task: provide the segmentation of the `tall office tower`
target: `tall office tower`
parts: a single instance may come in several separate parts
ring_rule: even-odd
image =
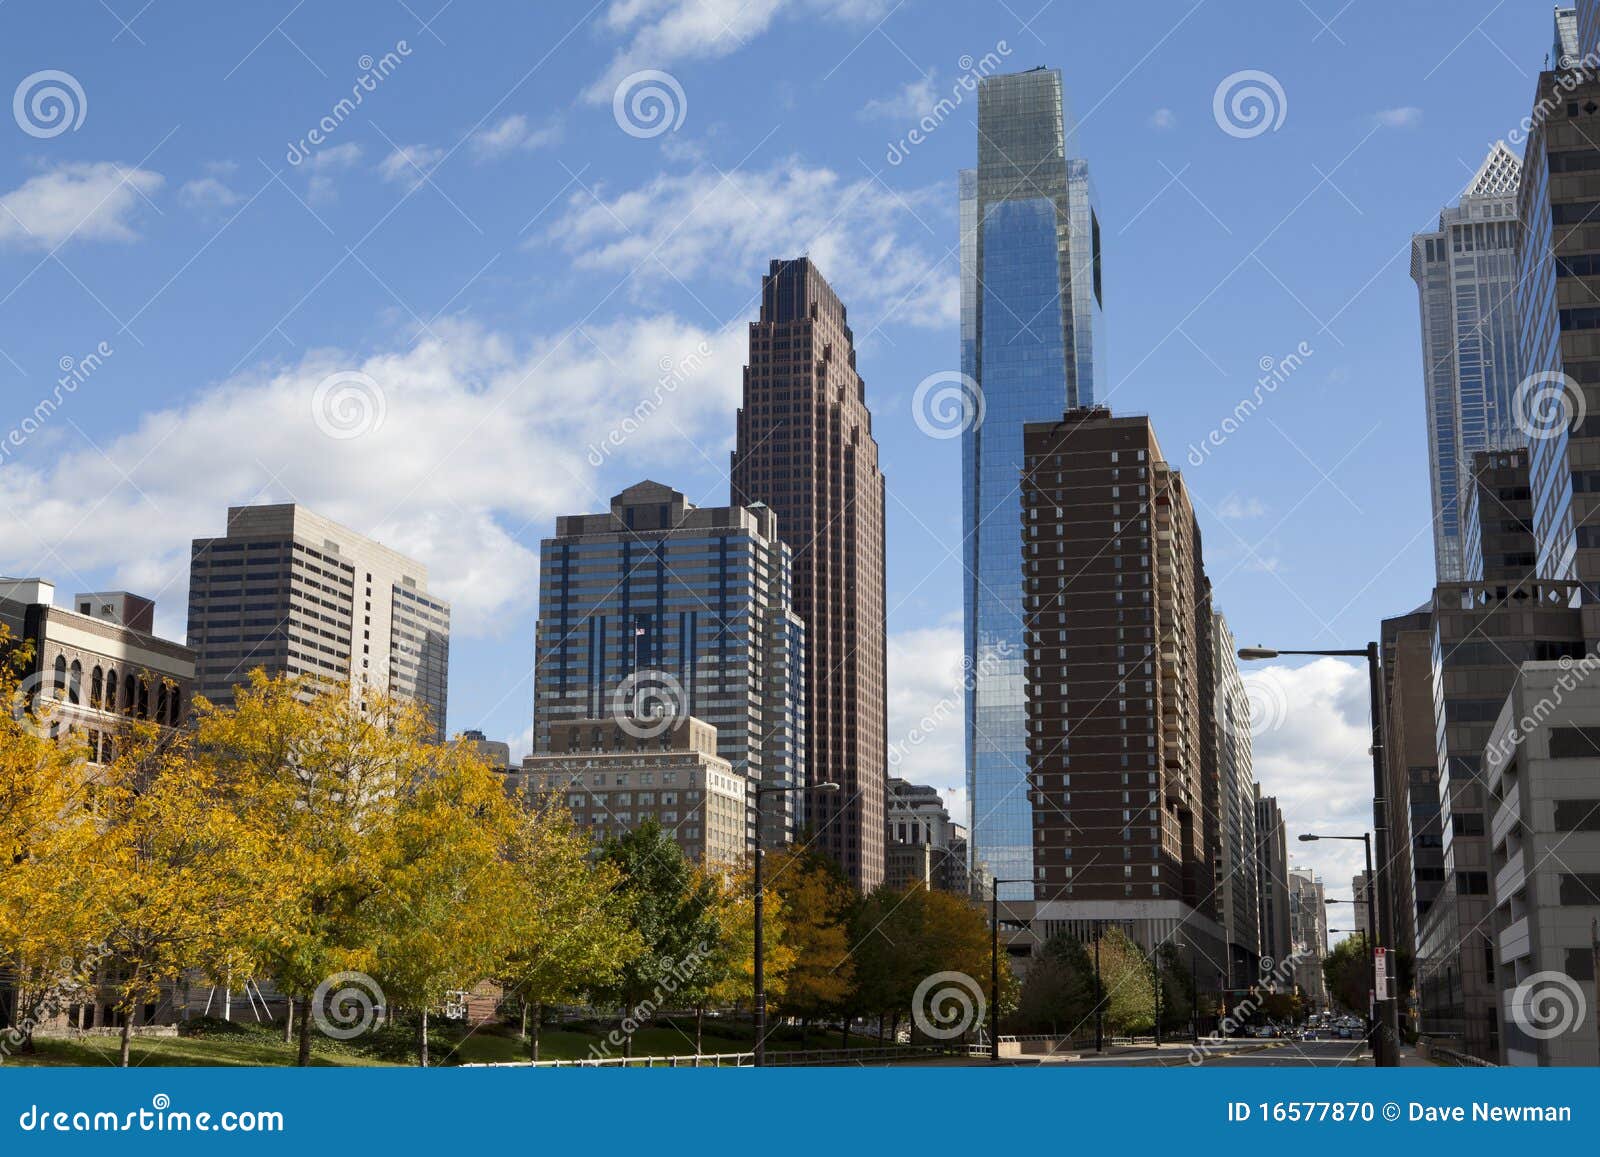
[[[1104,408],[1072,410],[1056,422],[1026,424],[1021,479],[1024,530],[1017,544],[1024,571],[1027,777],[1033,801],[1030,866],[1038,918],[1085,930],[1095,921],[1116,920],[1146,946],[1174,934],[1226,979],[1226,942],[1217,922],[1205,801],[1216,761],[1207,758],[1216,704],[1204,689],[1211,658],[1201,652],[1211,616],[1194,514],[1181,477],[1166,464],[1147,417],[1115,418]]]
[[[1467,579],[1462,554],[1463,495],[1470,456],[1476,450],[1522,445],[1527,437],[1515,424],[1513,410],[1518,373],[1515,249],[1520,231],[1514,202],[1521,164],[1503,142],[1496,142],[1455,206],[1442,210],[1437,230],[1412,236],[1411,274],[1419,293],[1437,583]]]
[[[1554,67],[1576,67],[1580,65],[1584,56],[1600,50],[1600,0],[1578,0],[1575,10],[1576,59],[1563,61],[1558,57],[1552,63]],[[1562,34],[1558,21],[1558,37]]]
[[[1524,662],[1577,658],[1584,650],[1581,612],[1576,610],[1577,584],[1529,578],[1440,585],[1434,593],[1432,660],[1437,744],[1435,763],[1440,768],[1437,831],[1442,850],[1443,879],[1418,931],[1417,972],[1421,1032],[1486,1060],[1498,1055],[1500,1024],[1495,991],[1496,964],[1490,918],[1490,846],[1482,756],[1491,730]]]
[[[1518,304],[1529,448],[1533,516],[1540,576],[1583,584],[1585,638],[1600,640],[1600,471],[1594,467],[1600,456],[1600,345],[1595,336],[1600,323],[1600,238],[1600,143],[1600,76],[1592,69],[1564,70],[1556,66],[1539,73],[1532,113],[1524,120],[1527,136],[1517,203],[1524,241],[1518,253]],[[1591,4],[1578,6],[1578,29],[1594,26]],[[1558,11],[1556,40],[1564,36]],[[1596,48],[1590,40],[1581,44],[1586,53]]]
[[[1355,874],[1351,879],[1352,917],[1352,928],[1364,929],[1370,928],[1366,878],[1364,872]]]
[[[749,351],[730,473],[734,503],[763,503],[777,513],[777,531],[793,551],[793,605],[806,631],[807,783],[838,783],[840,791],[811,791],[804,805],[819,848],[831,856],[859,889],[870,890],[884,879],[885,798],[887,769],[885,486],[845,307],[810,259],[774,260],[763,280],[761,314],[750,326]]]
[[[1287,959],[1292,951],[1289,896],[1287,834],[1285,822],[1275,797],[1261,795],[1258,785],[1256,792],[1257,867],[1259,884],[1261,955],[1279,963]]]
[[[806,698],[802,677],[806,634],[792,606],[792,561],[773,511],[763,506],[698,508],[667,486],[645,480],[614,496],[608,512],[559,517],[555,536],[542,541],[533,746],[535,754],[549,753],[552,728],[566,721],[661,714],[662,719],[691,716],[715,727],[718,754],[750,787],[750,837],[755,836],[755,785],[800,784],[806,752]],[[776,848],[793,840],[805,817],[798,791],[762,797],[763,846]]]
[[[1292,867],[1288,873],[1291,940],[1295,952],[1303,954],[1297,958],[1294,973],[1302,994],[1314,1007],[1326,1008],[1328,1000],[1321,960],[1326,955],[1328,930],[1325,889],[1312,870]]]
[[[978,95],[978,165],[960,174],[961,262],[961,368],[970,391],[962,434],[965,659],[972,674],[966,696],[966,760],[972,817],[971,854],[974,875],[1023,880],[1032,875],[1032,812],[1026,780],[1027,742],[1022,646],[1022,573],[1017,552],[1023,427],[1029,421],[1054,421],[1067,408],[1092,405],[1098,388],[1101,304],[1100,231],[1086,162],[1073,157],[1074,136],[1059,71],[1043,69],[981,80]],[[1007,899],[1029,899],[1034,889],[1024,883],[1001,889]]]
[[[1550,56],[1546,63],[1547,68],[1565,69],[1578,67],[1580,54],[1579,45],[1580,33],[1578,12],[1576,8],[1563,8],[1557,7],[1554,14],[1555,24],[1553,41]]]
[[[187,641],[197,655],[197,689],[215,704],[233,704],[233,688],[258,667],[270,675],[306,675],[328,683],[347,682],[355,699],[369,686],[418,703],[425,712],[437,739],[445,739],[450,611],[447,603],[427,594],[427,567],[347,528],[295,504],[229,507],[225,537],[195,539],[192,544]]]
[[[1419,923],[1441,889],[1444,878],[1442,840],[1439,825],[1439,774],[1436,749],[1432,659],[1433,629],[1431,604],[1383,621],[1381,627],[1385,752],[1386,814],[1389,823],[1394,947],[1414,954]],[[1409,1017],[1415,1006],[1409,993],[1399,993],[1400,1011]]]
[[[1213,726],[1218,750],[1218,794],[1217,825],[1219,833],[1215,873],[1220,918],[1229,946],[1229,987],[1240,988],[1257,981],[1261,948],[1259,873],[1257,858],[1256,787],[1253,777],[1252,740],[1248,694],[1237,668],[1235,641],[1223,615],[1214,611],[1211,636],[1216,674],[1216,695]]]

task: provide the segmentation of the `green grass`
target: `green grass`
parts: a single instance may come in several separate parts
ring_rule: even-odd
[[[130,1066],[176,1067],[205,1066],[281,1066],[294,1064],[295,1046],[250,1035],[244,1038],[224,1039],[197,1037],[157,1038],[133,1038],[130,1047]],[[34,1054],[15,1054],[5,1060],[5,1065],[73,1066],[88,1067],[117,1065],[120,1045],[116,1037],[95,1037],[72,1040],[36,1038]],[[385,1063],[367,1056],[312,1049],[314,1066],[369,1066]]]
[[[283,1043],[280,1030],[247,1022],[206,1022],[189,1025],[184,1036],[132,1039],[130,1062],[132,1066],[287,1066],[295,1063],[296,1045]],[[430,1054],[434,1065],[519,1062],[529,1060],[528,1046],[511,1026],[496,1024],[468,1030],[458,1025],[436,1025],[430,1035]],[[313,1064],[319,1066],[371,1066],[415,1063],[414,1028],[400,1026],[342,1043],[314,1036]],[[38,1038],[35,1053],[9,1056],[3,1064],[96,1067],[117,1064],[119,1041],[115,1036],[73,1039]],[[606,1043],[615,1023],[600,1021],[543,1029],[540,1039],[541,1060],[578,1060],[598,1053],[620,1059],[623,1048]],[[639,1028],[633,1035],[632,1056],[691,1056],[695,1053],[693,1020],[661,1021]],[[706,1054],[749,1052],[754,1031],[748,1023],[708,1017],[704,1024],[702,1049]],[[768,1038],[769,1052],[840,1048],[838,1032],[813,1030],[804,1043],[797,1028],[776,1029]],[[851,1036],[853,1048],[879,1047],[874,1037]]]

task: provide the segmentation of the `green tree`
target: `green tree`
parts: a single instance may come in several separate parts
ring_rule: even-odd
[[[1343,1008],[1365,1014],[1371,982],[1370,965],[1364,936],[1354,935],[1339,941],[1323,959],[1322,964],[1325,980],[1332,999]]]
[[[632,1031],[653,1019],[657,1010],[692,983],[701,958],[713,950],[718,929],[715,913],[715,897],[708,879],[686,860],[678,846],[652,818],[637,827],[606,842],[601,858],[620,873],[619,893],[627,899],[630,924],[643,950],[624,963],[608,990],[623,1010],[624,1055],[632,1056]]]
[[[577,1000],[616,983],[623,968],[643,953],[643,942],[629,920],[628,896],[621,891],[622,873],[613,861],[591,859],[592,844],[587,834],[574,826],[570,813],[560,807],[546,810],[525,810],[518,819],[508,854],[517,890],[513,910],[512,947],[502,975],[508,990],[516,994],[522,1005],[522,1035],[529,1040],[531,1059],[539,1060],[540,1021],[546,1005]]]
[[[843,1009],[855,980],[856,963],[850,952],[849,923],[855,895],[833,861],[797,847],[767,856],[768,889],[782,900],[785,916],[782,939],[789,956],[787,966],[776,973],[768,971],[774,1006],[782,1015],[800,1018],[804,1041],[812,1021]]]
[[[1092,1024],[1095,999],[1093,962],[1083,945],[1075,938],[1061,932],[1046,942],[1030,964],[1026,979],[1022,986],[1017,1022],[1021,1031],[1073,1036]]]

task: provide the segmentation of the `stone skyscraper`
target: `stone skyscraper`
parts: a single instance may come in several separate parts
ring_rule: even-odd
[[[1024,424],[1033,421],[1057,421],[1066,408],[1092,405],[1096,394],[1101,286],[1099,228],[1086,162],[1073,157],[1074,135],[1059,70],[1042,69],[988,77],[978,85],[978,167],[961,173],[961,371],[970,396],[963,426],[964,652],[971,677],[964,707],[974,875],[1023,880],[1032,876],[1033,818],[1028,793],[1021,559],[1018,550]],[[1022,883],[1002,890],[1009,899],[1029,899],[1033,889]]]
[[[228,508],[226,536],[192,541],[187,643],[196,653],[196,689],[214,703],[232,706],[235,688],[256,667],[271,675],[305,675],[326,683],[349,683],[353,697],[370,685],[419,703],[439,740],[445,739],[450,615],[449,605],[428,594],[427,567],[295,503]]]
[[[808,258],[773,261],[763,281],[760,317],[750,326],[749,351],[731,470],[732,501],[739,505],[765,504],[776,513],[778,533],[793,551],[793,605],[805,628],[807,783],[838,783],[840,791],[811,792],[805,810],[819,847],[833,857],[857,886],[868,890],[883,881],[887,760],[884,482],[844,305]]]

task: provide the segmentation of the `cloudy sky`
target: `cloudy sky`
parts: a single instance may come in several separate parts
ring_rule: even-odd
[[[296,499],[423,560],[455,610],[450,723],[527,743],[538,543],[558,514],[603,509],[612,493],[648,475],[706,504],[724,503],[746,329],[768,259],[809,252],[848,302],[888,480],[891,736],[904,736],[959,689],[959,443],[925,436],[911,414],[917,383],[958,366],[956,170],[975,161],[973,72],[1059,66],[1100,195],[1108,346],[1100,397],[1119,411],[1148,413],[1197,500],[1218,601],[1241,641],[1307,647],[1356,646],[1427,595],[1431,566],[1416,311],[1406,247],[1524,113],[1550,35],[1548,3],[1260,4],[1245,23],[1221,0],[1012,5],[1001,0],[633,0],[493,6],[390,0],[342,4],[182,5],[111,1],[0,7],[13,114],[0,181],[0,572],[49,576],[63,592],[123,585],[158,597],[160,630],[183,636],[188,540],[221,531],[228,504]],[[1333,661],[1274,670],[1255,763],[1297,830],[1363,827],[1367,776],[1362,672]],[[898,770],[963,800],[960,727],[953,717],[907,753]],[[684,382],[618,449],[607,441],[664,372],[688,364]],[[1302,363],[1241,426],[1223,424],[1270,364],[1299,349]],[[1342,894],[1359,854],[1322,844],[1309,858]]]

